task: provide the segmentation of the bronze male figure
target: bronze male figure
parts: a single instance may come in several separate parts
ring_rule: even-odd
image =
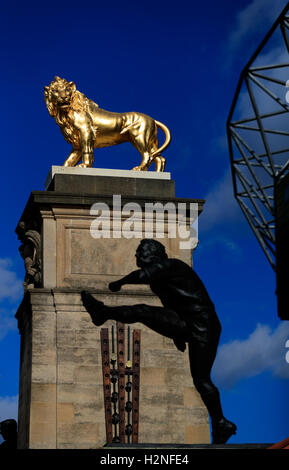
[[[236,425],[224,417],[220,400],[220,395],[218,390],[211,380],[211,371],[216,355],[221,330],[221,326],[213,304],[202,281],[190,266],[178,259],[169,259],[162,244],[156,240],[143,239],[136,251],[136,264],[140,269],[132,272],[123,278],[109,284],[110,291],[118,292],[124,284],[149,284],[151,289],[161,300],[163,307],[150,306],[143,304],[128,306],[122,306],[110,307],[97,300],[86,291],[82,291],[82,300],[95,325],[99,326],[109,319],[127,323],[140,322],[160,334],[173,339],[176,346],[182,353],[186,348],[188,342],[191,375],[195,386],[208,410],[211,419],[213,444],[223,444],[236,432]]]

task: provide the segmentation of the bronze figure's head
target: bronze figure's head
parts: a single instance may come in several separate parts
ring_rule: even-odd
[[[158,260],[163,259],[167,259],[168,257],[166,253],[165,248],[161,243],[156,240],[152,239],[143,239],[138,247],[136,251],[136,263],[138,267],[142,268]]]

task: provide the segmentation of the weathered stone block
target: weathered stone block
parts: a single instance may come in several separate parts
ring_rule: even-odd
[[[30,427],[29,444],[29,449],[57,449],[56,438],[56,428],[55,423],[50,423],[40,422],[38,423],[31,423]]]
[[[38,346],[37,351],[34,351],[33,356],[32,363],[34,364],[51,365],[55,365],[56,363],[56,353],[55,349],[50,348],[50,349],[46,348],[45,345],[40,345],[42,346]]]
[[[143,351],[142,358],[143,356],[143,363],[144,367],[160,367],[169,368],[172,364],[176,367],[184,368],[184,364],[183,353],[169,349],[169,350],[160,349],[151,350]]]
[[[83,444],[88,448],[94,447],[97,441],[98,443],[98,424],[86,423],[79,423],[75,424],[71,423],[58,423],[58,442],[60,445],[65,444],[74,444],[74,448],[78,448],[79,444]]]
[[[103,404],[103,400],[99,400],[96,404],[87,404],[89,405],[77,404],[75,406],[75,422],[78,423],[96,423],[94,422],[100,423],[102,431],[102,435],[104,438],[104,429],[105,417]]]
[[[59,384],[57,390],[57,396],[59,401],[65,403],[73,403],[96,406],[96,402],[103,401],[103,389],[101,385],[96,386],[93,384],[83,384]]]
[[[62,364],[86,364],[97,365],[101,364],[100,355],[100,349],[95,347],[96,348],[85,348],[87,347],[79,348],[74,347],[72,348],[64,348],[63,346],[59,347],[57,352],[58,362]]]
[[[165,387],[165,385],[166,369],[162,368],[150,368],[145,367],[141,368],[141,376],[140,374],[141,380],[141,386],[148,385],[156,385],[160,386]]]
[[[191,387],[192,385],[192,378],[190,372],[189,366],[185,362],[183,368],[179,368],[175,367],[175,363],[171,368],[166,368],[164,369],[165,373],[165,384],[166,386],[170,386],[179,387],[181,382],[184,387],[184,391],[186,387]]]
[[[167,407],[171,406],[184,405],[184,399],[183,392],[181,388],[178,389],[174,388],[168,389],[170,388],[161,388],[155,385],[142,385],[140,392],[140,400],[144,408],[151,406],[152,407],[163,407],[161,406]]]
[[[57,346],[64,348],[75,348],[76,346],[76,331],[74,330],[68,329],[70,330],[64,329],[58,329],[57,336]]]
[[[46,328],[44,327],[43,329],[39,328],[33,328],[33,338],[32,342],[33,348],[33,352],[37,352],[39,348],[53,348],[55,351],[56,331],[55,326],[53,327]]]
[[[98,328],[92,328],[90,329],[80,330],[76,330],[75,335],[75,346],[81,349],[81,348],[85,347],[86,349],[89,348],[96,348],[99,343],[99,335],[100,333]]]
[[[101,368],[97,366],[87,365],[83,365],[79,366],[75,366],[74,373],[74,383],[91,384],[100,384],[102,380],[102,370]]]
[[[33,367],[32,368],[32,378],[31,376],[32,383],[48,383],[46,384],[56,383],[56,366],[54,365],[42,364],[36,363],[35,365],[32,360]]]
[[[58,364],[57,369],[57,383],[60,384],[73,384],[74,382],[74,372],[75,368],[74,364]]]
[[[49,402],[33,402],[31,408],[30,416],[31,420],[31,422],[38,423],[53,423],[55,426],[56,420],[56,410],[55,403]]]
[[[49,402],[56,403],[56,384],[43,384],[33,383],[31,387],[31,401],[32,403],[37,402],[42,402],[40,403]]]
[[[185,428],[185,444],[194,443],[210,443],[210,433],[208,424],[206,424],[201,425],[187,425]]]
[[[75,422],[75,418],[74,407],[73,403],[58,403],[57,406],[57,423],[61,424],[65,423],[66,424],[72,424]]]
[[[201,398],[199,394],[194,387],[184,387],[184,402],[185,406],[191,407],[193,408],[202,407],[203,405],[202,399]]]

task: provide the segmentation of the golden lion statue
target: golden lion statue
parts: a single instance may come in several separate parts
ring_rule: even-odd
[[[156,172],[164,172],[165,160],[160,153],[170,144],[170,130],[163,124],[144,114],[135,112],[119,113],[110,112],[99,108],[97,104],[90,100],[83,94],[77,90],[75,84],[57,76],[49,86],[45,86],[44,91],[45,102],[49,112],[59,126],[66,141],[72,144],[73,150],[63,165],[69,167],[74,166],[82,161],[79,166],[84,168],[93,166],[94,156],[94,148],[100,148],[130,141],[142,156],[141,164],[132,169],[146,171],[154,160]],[[157,127],[164,131],[166,137],[164,144],[158,149]]]

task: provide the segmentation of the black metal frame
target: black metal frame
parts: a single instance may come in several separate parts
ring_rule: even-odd
[[[267,137],[270,134],[289,136],[289,105],[286,101],[284,91],[284,101],[270,89],[270,84],[275,83],[286,87],[287,81],[268,75],[268,71],[282,69],[288,66],[288,80],[289,78],[289,39],[288,35],[289,25],[289,16],[286,16],[289,10],[289,2],[241,73],[227,121],[227,133],[235,198],[262,248],[272,268],[276,270],[276,254],[274,189],[278,181],[289,172],[289,157],[286,163],[281,165],[276,162],[278,156],[289,151],[289,147],[276,150],[272,149]],[[288,55],[288,63],[268,65],[254,67],[254,63],[278,27],[281,32]],[[243,85],[245,85],[254,115],[240,120],[232,120],[236,109]],[[258,107],[252,84],[272,99],[279,105],[280,110],[268,113],[260,113]],[[277,118],[284,114],[288,119],[288,132],[264,127],[264,120],[268,118]],[[256,131],[259,135],[264,149],[261,153],[254,149],[240,133],[245,131],[251,133]],[[258,167],[263,169],[266,176],[266,181],[261,179],[256,170]],[[268,86],[263,84],[261,80],[268,82]]]
[[[106,434],[106,443],[138,443],[139,417],[139,397],[140,375],[140,350],[141,334],[140,330],[133,330],[132,343],[132,352],[131,349],[130,326],[127,326],[127,355],[125,352],[125,325],[120,322],[116,322],[116,349],[115,344],[114,324],[111,328],[111,342],[109,339],[109,332],[108,328],[101,328],[100,332],[103,378],[104,402]]]

